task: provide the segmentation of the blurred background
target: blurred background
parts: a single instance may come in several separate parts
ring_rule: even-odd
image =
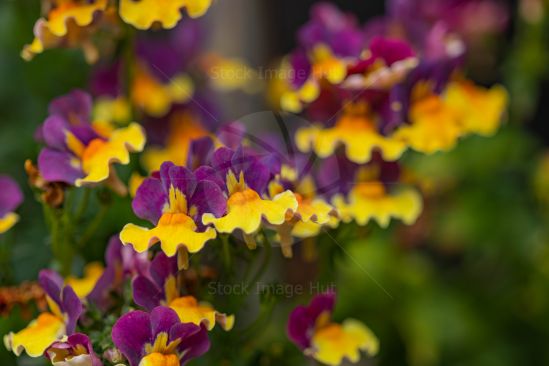
[[[369,325],[381,340],[381,351],[377,357],[361,364],[426,366],[435,365],[549,365],[549,102],[549,1],[542,0],[500,1],[508,10],[508,24],[504,31],[493,35],[478,47],[467,63],[467,75],[481,84],[503,83],[510,91],[509,120],[493,138],[469,137],[450,153],[421,156],[410,153],[405,157],[406,166],[422,180],[426,205],[419,221],[409,228],[394,222],[388,230],[382,230],[372,224],[362,231],[353,230],[337,240],[344,245],[345,251],[327,241],[321,244],[331,261],[324,269],[314,268],[297,257],[287,264],[278,257],[273,266],[285,266],[288,278],[279,278],[279,282],[306,278],[312,273],[319,274],[326,283],[334,282],[338,292],[336,318],[355,317]],[[40,206],[32,197],[23,168],[24,159],[35,159],[40,148],[33,138],[36,127],[46,118],[48,101],[77,87],[86,89],[91,69],[78,50],[50,50],[29,63],[19,57],[20,49],[31,40],[33,24],[40,15],[39,0],[10,1],[1,0],[0,8],[0,172],[15,177],[25,191],[26,199],[19,211],[22,220],[14,229],[0,237],[0,278],[3,287],[35,279],[39,270],[48,266],[51,256]],[[254,68],[267,68],[294,47],[296,30],[308,20],[312,0],[218,0],[202,21],[204,31],[203,50],[229,57],[238,57]],[[257,336],[247,342],[243,351],[248,357],[230,356],[235,340],[228,334],[219,336],[224,342],[225,355],[201,362],[206,364],[297,365],[305,363],[299,351],[284,338],[287,313],[296,302],[283,299]],[[113,207],[83,254],[81,261],[101,260],[107,238],[118,231],[131,215],[129,199]],[[263,94],[216,93],[222,120],[232,120],[270,108]],[[342,0],[332,2],[357,16],[363,22],[385,13],[383,0]],[[32,310],[15,308],[0,318],[0,334],[27,323]],[[16,359],[0,346],[0,365],[31,365],[32,361],[24,358]]]

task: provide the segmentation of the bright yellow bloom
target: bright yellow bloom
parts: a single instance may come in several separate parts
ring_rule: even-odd
[[[443,96],[446,104],[450,108],[454,110],[458,117],[465,133],[473,133],[485,136],[493,135],[499,127],[508,102],[508,95],[506,90],[501,86],[495,86],[489,89],[479,87],[468,81],[453,82],[448,85]]]
[[[180,361],[179,357],[175,354],[171,353],[172,354],[166,354],[155,352],[147,355],[140,361],[139,366],[180,366]]]
[[[75,139],[72,139],[69,133],[67,137],[67,143],[75,153],[81,157],[82,161],[82,168],[86,176],[76,180],[75,185],[78,187],[88,184],[101,182],[109,178],[112,163],[117,163],[125,165],[129,163],[130,159],[130,152],[137,152],[143,149],[145,142],[145,134],[143,129],[138,123],[131,123],[128,127],[115,130],[108,136],[108,140],[98,139],[92,140],[86,147],[78,146]]]
[[[458,113],[445,102],[442,97],[434,94],[433,95],[423,98],[413,103],[409,112],[410,124],[401,125],[393,134],[394,139],[402,141],[411,148],[422,153],[430,154],[440,151],[447,151],[454,148],[459,138],[464,134],[464,130],[460,123],[459,117]]]
[[[43,352],[55,341],[61,338],[65,333],[65,324],[61,317],[50,313],[42,313],[25,328],[17,333],[10,333],[4,337],[4,342],[7,349],[13,351],[18,357],[24,350],[30,357],[37,357],[42,356]]]
[[[379,346],[379,341],[370,329],[357,320],[347,319],[341,324],[331,323],[316,330],[312,338],[312,356],[317,360],[325,364],[335,366],[339,365],[346,359],[353,363],[359,362],[360,356],[360,351],[365,351],[370,355],[374,355],[378,352]]]
[[[314,151],[319,157],[324,158],[333,155],[336,149],[342,144],[345,148],[345,152],[348,159],[354,162],[362,164],[371,161],[373,150],[379,150],[384,160],[389,161],[393,161],[398,159],[406,149],[406,144],[398,139],[381,135],[378,131],[373,120],[362,113],[345,113],[332,128],[324,128],[318,125],[298,130],[296,134],[296,143],[298,148],[303,152],[307,152]]]
[[[223,233],[231,233],[237,229],[241,229],[246,234],[254,234],[259,228],[263,219],[273,225],[280,225],[284,223],[288,212],[296,212],[298,205],[295,195],[290,191],[286,191],[274,196],[272,200],[267,199],[263,199],[254,191],[250,189],[246,189],[231,194],[227,202],[227,214],[221,218],[217,218],[211,214],[207,213],[203,215],[202,220],[204,225],[213,224],[218,232]]]
[[[177,298],[170,302],[169,307],[176,311],[182,323],[193,323],[197,325],[205,324],[208,330],[212,330],[215,326],[216,322],[219,323],[222,328],[227,331],[231,330],[234,324],[234,315],[228,315],[218,312],[210,305],[206,303],[198,303],[196,299],[192,296],[185,296]]]
[[[181,9],[185,7],[190,17],[195,18],[204,15],[211,5],[212,0],[120,0],[120,15],[123,20],[139,29],[145,30],[150,28],[154,23],[158,23],[165,29],[170,29],[176,26],[181,18]]]
[[[371,181],[373,182],[358,182],[348,195],[347,201],[342,195],[336,195],[333,199],[333,203],[343,221],[348,222],[354,220],[360,225],[365,225],[371,220],[375,220],[381,227],[387,227],[392,217],[400,219],[407,224],[413,224],[422,210],[422,202],[421,197],[414,189],[397,189],[389,193],[381,182]]]
[[[86,298],[96,285],[97,281],[103,273],[104,268],[100,263],[96,262],[92,262],[87,265],[84,269],[84,276],[81,278],[77,278],[72,276],[66,277],[65,284],[72,287],[75,292],[80,299]]]
[[[120,238],[123,243],[130,243],[137,252],[145,252],[150,247],[160,241],[162,251],[169,257],[174,256],[180,246],[185,247],[188,252],[195,253],[201,250],[207,241],[216,238],[216,233],[213,228],[209,228],[204,232],[197,232],[197,227],[192,218],[182,213],[172,213],[168,212],[163,214],[155,228],[149,229],[132,224],[125,225],[120,234]]]

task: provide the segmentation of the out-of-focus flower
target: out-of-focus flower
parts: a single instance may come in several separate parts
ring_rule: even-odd
[[[224,330],[230,330],[234,323],[234,316],[218,312],[210,304],[204,303],[199,303],[194,296],[181,296],[178,284],[178,277],[179,273],[176,259],[167,257],[164,253],[158,253],[151,263],[150,272],[150,276],[139,276],[135,278],[132,284],[134,301],[139,305],[150,311],[157,306],[161,305],[170,307],[175,310],[183,323],[193,323],[197,325],[204,324],[209,331],[218,323]]]
[[[70,336],[65,340],[61,341],[56,341],[47,348],[44,354],[50,361],[53,366],[103,366],[103,364],[99,358],[95,353],[92,345],[88,336],[81,333],[77,333]]]
[[[153,24],[158,23],[165,29],[174,28],[181,18],[181,11],[184,7],[191,18],[195,18],[204,15],[211,5],[212,0],[168,0],[161,3],[155,0],[120,0],[120,15],[123,20],[139,29],[147,29],[152,28]]]
[[[189,158],[190,147],[193,141],[205,137],[212,135],[206,128],[202,126],[196,115],[190,111],[182,110],[184,111],[176,111],[169,116],[169,134],[165,143],[164,147],[156,146],[151,146],[146,148],[142,156],[143,164],[147,170],[152,171],[158,170],[163,162],[170,161],[177,165],[185,166]]]
[[[10,315],[13,308],[17,306],[22,309],[22,313],[27,315],[35,303],[40,310],[45,310],[47,306],[44,291],[37,282],[24,282],[18,286],[6,287],[0,287],[0,316],[6,316]]]
[[[47,49],[62,47],[82,48],[87,61],[92,64],[98,60],[100,52],[94,36],[100,32],[108,33],[112,37],[117,38],[120,33],[115,8],[108,8],[108,0],[85,1],[81,0],[51,0],[45,2],[49,8],[44,17],[37,20],[34,27],[34,41],[23,48],[21,55],[26,60],[30,60],[36,55]],[[108,44],[105,40],[101,39],[103,43]]]
[[[19,216],[13,211],[23,202],[23,195],[17,183],[11,178],[7,176],[0,176],[0,234],[4,233],[15,225],[19,219]]]
[[[132,311],[122,316],[115,324],[112,331],[112,339],[115,345],[128,360],[130,366],[150,366],[167,365],[171,366],[184,365],[190,360],[200,356],[207,352],[210,346],[206,327],[188,323],[181,323],[175,311],[166,307],[159,306],[153,309],[150,314],[142,311]]]
[[[120,234],[120,240],[125,244],[131,244],[136,251],[143,252],[159,241],[162,251],[171,257],[178,253],[184,256],[189,252],[195,253],[201,250],[207,241],[216,237],[215,229],[211,228],[204,228],[200,221],[203,214],[210,213],[214,217],[218,217],[224,214],[226,207],[226,202],[220,187],[212,181],[202,179],[186,168],[178,166],[170,162],[165,162],[161,167],[160,171],[154,173],[141,184],[132,203],[133,210],[138,217],[149,221],[156,227],[149,229],[132,224],[127,224]]]
[[[272,225],[280,225],[284,223],[288,214],[293,214],[298,208],[297,199],[291,191],[287,190],[274,196],[270,199],[266,197],[268,183],[272,178],[275,167],[270,164],[277,165],[265,159],[260,160],[260,158],[240,147],[236,151],[223,147],[216,150],[211,159],[211,167],[203,167],[196,170],[197,175],[215,181],[228,197],[226,203],[226,214],[219,218],[208,212],[202,216],[202,221],[205,225],[213,224],[219,233],[231,233],[238,229],[248,236],[257,232],[263,220]],[[247,241],[248,245],[255,247],[252,242]]]
[[[92,262],[85,266],[84,270],[84,274],[82,278],[78,278],[73,276],[70,276],[65,279],[65,284],[71,287],[80,299],[85,299],[90,293],[96,285],[97,282],[102,275],[104,270],[103,266],[97,262]]]
[[[112,295],[121,293],[123,289],[124,280],[131,279],[138,275],[148,275],[150,263],[146,253],[137,253],[130,247],[123,246],[118,237],[114,235],[109,241],[105,255],[106,268],[96,282],[94,288],[87,296],[87,300],[93,303],[102,310],[107,310],[113,303]]]
[[[125,193],[125,188],[118,180],[112,167],[113,163],[128,164],[130,159],[130,152],[142,151],[145,143],[145,137],[143,129],[136,123],[132,123],[126,128],[112,129],[99,121],[95,123],[90,123],[90,117],[92,102],[91,97],[83,91],[75,90],[69,94],[55,99],[50,105],[50,115],[41,127],[41,133],[46,146],[41,152],[38,159],[39,170],[44,180],[52,182],[62,182],[78,186],[94,184],[106,181],[119,193]]]
[[[300,306],[293,310],[288,321],[288,336],[304,353],[325,364],[334,366],[342,364],[346,360],[356,364],[360,358],[360,350],[371,356],[377,354],[379,347],[379,341],[370,329],[360,322],[353,319],[347,319],[341,324],[333,322],[331,317],[335,303],[335,293],[330,292],[315,296],[308,306]]]
[[[549,152],[545,152],[541,157],[534,172],[533,183],[534,188],[534,192],[539,200],[544,204],[549,206]]]
[[[41,314],[24,329],[16,333],[10,333],[4,337],[4,343],[8,349],[19,355],[25,350],[28,355],[32,357],[40,357],[49,345],[66,335],[70,336],[75,332],[76,324],[82,312],[82,304],[73,289],[69,286],[63,287],[63,279],[56,273],[50,270],[42,270],[39,275],[39,281],[46,294],[50,312],[45,312]]]
[[[201,66],[209,77],[211,84],[213,88],[224,92],[231,91],[242,91],[249,94],[258,93],[261,89],[263,84],[258,71],[251,67],[243,60],[235,58],[228,58],[215,54],[208,54],[200,59]]]

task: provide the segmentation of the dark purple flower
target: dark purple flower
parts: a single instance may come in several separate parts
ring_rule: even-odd
[[[63,278],[59,274],[52,270],[42,270],[39,274],[39,282],[48,297],[57,307],[61,314],[56,315],[64,315],[66,322],[66,334],[71,335],[75,332],[76,324],[83,310],[82,303],[74,291],[70,286],[63,286],[64,282]]]
[[[77,333],[68,337],[66,341],[57,341],[48,347],[44,354],[51,362],[54,366],[61,362],[64,365],[74,365],[103,366],[103,364],[94,351],[88,335]]]
[[[171,361],[178,360],[180,365],[186,364],[189,360],[201,356],[209,350],[210,344],[205,326],[200,326],[190,323],[181,323],[177,314],[174,310],[162,306],[154,308],[150,313],[140,311],[132,311],[122,316],[115,324],[112,330],[112,339],[115,345],[127,359],[131,366],[146,365],[152,365],[154,361]]]
[[[290,315],[288,322],[288,326],[287,330],[289,338],[301,348],[306,349],[310,347],[311,338],[313,334],[318,318],[325,315],[330,320],[335,303],[335,292],[327,292],[327,293],[316,295],[308,306],[299,306],[294,309]]]

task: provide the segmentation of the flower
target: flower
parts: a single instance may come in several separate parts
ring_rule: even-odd
[[[89,123],[92,102],[90,96],[83,91],[75,90],[67,95],[57,98],[50,105],[50,115],[41,127],[41,133],[46,146],[41,152],[38,159],[39,170],[45,180],[53,182],[63,182],[77,186],[89,185],[107,181],[120,193],[124,193],[125,189],[117,179],[112,168],[112,163],[128,164],[130,159],[130,152],[142,151],[145,143],[145,137],[143,129],[136,123],[131,123],[127,128],[111,129],[100,123]]]
[[[65,341],[57,341],[50,345],[45,351],[45,355],[51,362],[53,366],[103,366],[103,364],[94,351],[92,345],[88,336],[81,333],[77,333],[70,336]]]
[[[203,324],[211,331],[218,322],[224,330],[231,330],[234,323],[234,316],[218,312],[210,305],[206,303],[198,303],[196,299],[192,296],[181,296],[177,283],[178,279],[178,274],[177,261],[173,258],[169,258],[163,253],[158,253],[151,263],[150,272],[149,276],[141,275],[136,277],[132,283],[134,301],[139,305],[149,311],[160,305],[167,306],[176,311],[179,317],[181,322],[199,325]]]
[[[240,147],[236,151],[223,147],[215,151],[211,160],[211,167],[206,166],[196,170],[196,174],[213,180],[221,187],[227,196],[226,207],[226,214],[218,218],[211,213],[207,213],[202,216],[202,221],[204,225],[213,224],[219,233],[231,233],[238,229],[248,236],[254,234],[259,228],[263,220],[272,225],[280,225],[284,223],[287,215],[295,212],[298,206],[297,199],[291,191],[287,190],[274,196],[270,199],[264,198],[268,183],[271,178],[274,167],[268,163],[269,155],[262,160],[258,157]]]
[[[334,177],[330,179],[339,179],[341,187],[338,192],[334,194],[331,201],[342,221],[347,223],[353,221],[360,225],[365,225],[372,220],[376,221],[380,226],[385,227],[389,225],[391,218],[397,218],[409,225],[414,223],[422,210],[422,199],[420,194],[414,189],[403,184],[400,179],[400,168],[397,163],[384,161],[377,153],[368,165],[356,165],[339,156],[327,160],[322,168],[321,175],[334,175],[335,167],[346,172],[339,177]],[[321,178],[326,181],[327,177]]]
[[[105,256],[106,267],[97,281],[92,291],[88,294],[87,299],[105,312],[113,304],[113,293],[118,294],[122,292],[124,281],[127,279],[132,279],[138,275],[148,275],[149,271],[150,263],[147,257],[147,253],[137,253],[131,247],[127,247],[122,244],[117,236],[113,236],[109,241],[106,251]]]
[[[1,234],[7,231],[15,225],[19,219],[19,216],[13,211],[20,205],[23,200],[23,195],[17,183],[10,177],[1,175],[0,178],[0,234]]]
[[[203,228],[200,218],[207,212],[217,217],[223,214],[226,208],[226,202],[220,187],[212,181],[201,179],[187,168],[181,167],[169,162],[164,162],[159,172],[155,172],[141,184],[132,203],[133,210],[138,217],[148,220],[155,226],[152,230],[132,224],[126,224],[120,234],[120,239],[124,245],[129,244],[138,252],[143,252],[159,241],[162,251],[170,257],[175,255],[179,250],[180,254],[195,253],[201,250],[207,241],[216,238],[216,232],[211,228]]]
[[[190,360],[200,356],[207,352],[210,346],[206,328],[190,323],[181,323],[175,311],[166,307],[160,306],[155,308],[149,313],[141,311],[132,311],[122,316],[114,325],[112,331],[112,339],[115,345],[126,358],[131,366],[184,365]]]
[[[102,275],[104,270],[103,266],[97,262],[93,262],[86,265],[84,269],[84,276],[81,278],[77,278],[73,276],[70,276],[65,279],[65,284],[71,287],[75,292],[80,299],[84,299],[88,296],[95,286],[97,282]]]
[[[375,355],[379,348],[379,342],[371,330],[360,322],[353,319],[347,319],[341,324],[332,322],[331,317],[335,303],[335,293],[330,292],[314,296],[309,306],[299,306],[291,312],[288,322],[288,337],[306,354],[327,365],[339,365],[346,359],[354,364],[360,360],[360,351],[364,351],[371,356]]]
[[[69,286],[63,287],[63,280],[56,272],[49,270],[42,270],[39,275],[39,281],[46,294],[50,312],[43,312],[24,329],[16,333],[11,332],[4,337],[4,343],[8,349],[19,355],[25,350],[28,355],[32,357],[40,357],[49,345],[66,335],[70,336],[74,333],[77,322],[83,310],[82,304],[73,289]]]
[[[181,9],[185,8],[190,17],[195,18],[204,15],[211,5],[212,0],[169,0],[161,2],[154,0],[120,0],[120,17],[127,23],[132,25],[139,29],[145,30],[151,28],[154,23],[159,23],[165,29],[174,28],[181,18]]]

